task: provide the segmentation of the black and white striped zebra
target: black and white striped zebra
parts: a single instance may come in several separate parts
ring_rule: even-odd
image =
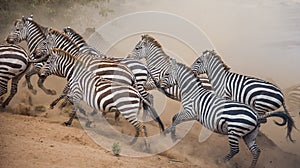
[[[135,47],[132,51],[129,57],[132,58],[140,60],[141,59],[146,59],[147,66],[149,69],[151,74],[157,83],[159,82],[162,77],[163,77],[170,67],[170,62],[169,64],[170,57],[163,51],[162,47],[154,38],[149,35],[143,35],[141,40],[137,43]],[[169,88],[165,88],[163,92],[170,98],[176,100],[180,101],[181,99],[180,91],[178,91],[178,89],[177,85],[175,85]],[[210,86],[209,81],[207,84],[207,79],[204,79],[206,88],[210,90]],[[156,85],[153,83],[145,87],[150,89],[152,86],[152,90]]]
[[[274,111],[283,106],[285,112],[289,116],[285,103],[283,94],[279,88],[273,84],[269,82],[256,78],[243,75],[236,73],[230,72],[228,67],[214,51],[205,51],[202,56],[201,56],[193,63],[192,67],[192,71],[198,74],[206,73],[217,95],[239,102],[247,104],[251,106],[259,115],[263,115],[268,112]]]
[[[166,87],[169,85],[177,84],[181,92],[183,110],[177,114],[174,115],[171,126],[166,129],[166,133],[172,132],[171,133],[173,141],[176,139],[175,130],[175,126],[185,121],[198,120],[203,126],[216,133],[228,135],[230,150],[229,154],[223,159],[227,161],[239,152],[239,138],[242,138],[251,152],[253,156],[251,167],[255,167],[260,154],[260,149],[256,143],[256,139],[259,128],[259,124],[257,114],[250,106],[223,98],[218,97],[216,94],[203,88],[200,81],[191,70],[191,69],[183,64],[179,63],[172,59],[172,67],[164,78],[162,78],[162,87]],[[265,117],[275,116],[283,118],[284,122],[281,125],[285,124],[289,119],[284,112],[279,112],[279,111]],[[291,131],[291,128],[287,129]]]
[[[151,75],[150,77],[148,73],[149,72],[148,68],[142,63],[139,61],[135,59],[127,58],[123,58],[111,57],[107,56],[93,47],[87,44],[87,43],[80,34],[73,29],[69,27],[66,28],[64,28],[64,31],[67,36],[78,46],[79,46],[81,52],[94,55],[101,58],[106,58],[115,61],[119,62],[125,65],[132,71],[136,78],[136,82],[138,89],[143,96],[144,97],[149,97],[148,92],[146,92],[144,86],[145,86],[147,81],[152,81]]]
[[[22,17],[22,19],[17,19],[14,24],[13,28],[7,37],[6,41],[9,43],[15,44],[25,40],[27,43],[28,49],[29,47],[30,54],[29,58],[31,59],[35,59],[34,53],[38,44],[45,39],[46,39],[45,33],[47,32],[47,28],[41,26],[34,21],[33,22],[32,14],[29,18]],[[41,63],[35,63],[33,67],[27,72],[25,76],[28,88],[33,94],[36,94],[37,92],[33,87],[30,80],[31,76],[35,74],[39,74],[39,70],[44,65]],[[43,84],[45,79],[40,77],[39,75],[38,86],[47,94],[55,95],[56,94],[55,90],[47,89]]]
[[[69,88],[71,89],[71,93],[69,93],[69,98],[71,99],[75,106],[73,106],[73,111],[76,111],[78,107],[80,109],[79,103],[81,100],[87,103],[91,107],[96,110],[90,115],[93,115],[99,111],[103,113],[112,112],[118,112],[136,128],[136,137],[139,136],[139,130],[143,127],[145,135],[146,133],[146,127],[138,119],[138,113],[140,109],[141,104],[145,104],[149,107],[152,112],[153,116],[152,117],[158,122],[160,127],[163,132],[164,126],[160,119],[155,110],[148,101],[144,99],[134,87],[102,78],[98,75],[86,68],[86,63],[82,61],[76,57],[70,54],[58,49],[53,49],[51,54],[48,59],[47,62],[49,73],[54,74],[58,76],[63,77],[67,79]]]
[[[135,59],[127,58],[120,58],[108,57],[100,52],[96,52],[94,48],[88,45],[79,33],[78,33],[74,30],[70,28],[65,28],[64,30],[65,34],[69,37],[65,37],[65,35],[60,33],[60,32],[52,30],[49,31],[51,35],[54,40],[53,44],[51,44],[53,48],[60,48],[61,44],[65,44],[73,43],[77,46],[79,46],[79,52],[87,53],[86,59],[89,59],[90,56],[93,56],[111,60],[112,61],[117,62],[126,66],[131,70],[135,77],[136,83],[134,83],[136,86],[138,90],[144,98],[152,102],[153,96],[148,93],[145,89],[144,86],[148,80],[152,80],[151,76],[149,76],[149,71],[147,67],[142,63],[139,61]],[[62,96],[61,97],[52,103],[52,107],[59,101]],[[40,46],[41,50],[47,50],[45,46]],[[147,106],[144,107],[146,113],[143,113],[147,115]],[[90,54],[92,50],[93,55],[90,55]],[[80,59],[85,59],[84,56]],[[77,53],[72,53],[76,55],[77,55]],[[82,54],[78,54],[80,55],[82,56]],[[144,115],[144,119],[146,116]],[[64,50],[66,49],[61,48]]]
[[[20,80],[22,78],[28,69],[30,65],[28,61],[28,53],[20,46],[12,44],[3,44],[5,45],[0,45],[0,96],[3,96],[6,92],[7,94],[7,89],[8,81],[12,79],[10,94],[2,104],[2,108],[6,107],[17,92],[19,79]]]
[[[49,34],[45,40],[38,45],[36,55],[41,55],[39,56],[50,54],[52,48],[57,48],[61,49],[65,51],[69,51],[81,61],[86,65],[87,69],[100,76],[106,79],[125,84],[135,86],[141,94],[146,100],[152,100],[147,96],[149,95],[144,93],[143,87],[139,87],[136,81],[136,76],[139,72],[134,71],[135,75],[130,68],[123,64],[118,61],[103,58],[99,58],[94,55],[90,55],[82,53],[78,50],[76,50],[77,46],[70,39],[70,38],[56,30],[49,30]],[[50,107],[52,108],[63,98],[68,94],[68,90],[69,89],[65,88],[61,96],[57,99],[51,103]],[[41,72],[41,75],[46,77],[51,74]],[[148,107],[144,106],[145,113],[143,114],[148,114]],[[48,69],[46,65],[41,71]],[[72,124],[67,122],[67,125]],[[134,62],[138,62],[135,59]],[[144,70],[147,74],[147,70]],[[72,48],[75,47],[74,51]],[[137,69],[135,67],[133,70]],[[139,71],[144,69],[139,69]],[[129,64],[133,66],[135,65]]]

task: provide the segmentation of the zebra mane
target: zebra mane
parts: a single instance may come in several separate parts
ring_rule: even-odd
[[[49,31],[50,34],[53,34],[57,36],[63,37],[65,39],[79,50],[79,47],[69,38],[71,37],[69,37],[63,33],[62,33],[59,31],[51,28]]]
[[[144,39],[152,43],[157,47],[160,49],[164,56],[164,59],[169,60],[171,59],[171,57],[165,53],[163,49],[162,50],[162,45],[153,37],[147,34],[143,35],[142,36],[142,40],[144,40]]]
[[[187,71],[191,72],[191,75],[192,73],[194,77],[195,77],[197,82],[199,82],[202,86],[202,80],[201,82],[200,78],[198,78],[196,74],[192,72],[192,71],[191,67],[188,66],[182,63],[178,62],[177,61],[177,65],[180,67],[184,67]]]
[[[206,51],[203,53],[208,52],[210,53],[210,57],[214,56],[214,57],[220,61],[223,65],[223,66],[225,69],[225,70],[229,71],[231,68],[226,64],[225,63],[222,59],[220,55],[219,55],[213,50],[211,51]]]
[[[161,44],[153,37],[147,34],[143,35],[142,36],[142,40],[144,40],[144,39],[149,41],[153,43],[153,44],[159,48],[162,48]]]
[[[61,49],[57,48],[53,48],[52,51],[56,53],[57,52],[60,54],[57,56],[65,56],[70,57],[75,60],[81,63],[82,63],[82,61],[72,54],[69,53]]]

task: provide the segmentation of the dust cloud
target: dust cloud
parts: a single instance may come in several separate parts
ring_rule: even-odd
[[[100,9],[93,3],[84,5],[76,4],[67,10],[76,10],[72,16],[72,20],[65,20],[62,16],[54,20],[49,20],[47,15],[40,9],[36,7],[36,11],[29,11],[24,8],[24,13],[20,10],[20,16],[34,14],[34,20],[44,26],[51,27],[61,30],[63,27],[70,26],[79,32],[84,33],[87,28],[97,28],[109,21],[115,18],[132,12],[151,11],[160,11],[167,12],[178,15],[192,22],[205,32],[226,64],[230,66],[232,71],[257,77],[268,80],[276,84],[284,90],[284,89],[300,84],[300,68],[299,64],[300,60],[299,53],[300,55],[300,33],[299,29],[300,19],[300,2],[296,0],[281,0],[277,1],[267,0],[256,0],[252,1],[236,0],[225,1],[209,0],[198,1],[198,0],[183,1],[179,0],[163,0],[159,1],[147,0],[140,1],[136,0],[112,0],[104,6],[114,11],[103,17],[99,11]],[[179,145],[175,147],[174,157],[179,157],[183,152],[191,163],[211,163],[213,159],[222,156],[227,152],[222,145],[227,145],[226,138],[221,138],[215,134],[204,143],[197,147],[198,143],[198,135],[202,126],[196,124],[189,135]],[[285,137],[285,129],[276,126],[271,121],[261,127],[261,131],[265,134],[282,149],[275,152],[285,154],[283,151],[296,154],[296,160],[300,160],[300,135],[299,131],[294,131],[293,136],[296,140],[295,144],[288,142]],[[9,108],[13,109],[18,104],[24,100],[24,94],[32,96],[33,104],[39,104],[47,106],[56,96],[45,95],[39,88],[37,95],[32,95],[21,85],[24,79],[19,83],[19,92],[12,101]],[[140,37],[136,36],[122,41],[113,46],[119,51],[113,55],[124,58],[132,49]],[[65,84],[65,80],[55,77],[51,77],[45,81],[46,87],[53,89],[60,93]],[[166,50],[173,51],[177,43],[171,44],[170,39],[161,38],[157,35],[157,39]],[[245,161],[239,166],[244,167],[249,164],[242,155],[246,155],[250,159],[250,155],[245,146],[241,148],[242,153],[233,161],[240,163],[241,160]],[[177,107],[167,111],[168,114],[173,113],[179,110],[179,103],[167,100],[162,96],[158,96],[165,101],[167,107],[174,105]],[[180,52],[189,53],[183,59],[190,63],[197,58],[197,54],[190,52],[187,48]],[[300,128],[300,119],[298,113],[300,109],[294,109],[289,112],[293,115],[297,127]],[[258,164],[261,166],[268,164],[271,168],[275,164],[271,164],[270,157],[265,156],[263,150],[262,155],[264,161]],[[10,24],[0,32],[0,38],[4,39],[13,23],[13,18]],[[263,147],[276,148],[270,144],[269,141],[264,139],[261,143]],[[163,114],[167,126],[171,119],[170,115]],[[296,167],[298,163],[294,163],[287,164],[292,167]],[[281,155],[274,155],[274,158],[281,160]],[[168,150],[164,155],[171,155]],[[182,143],[193,143],[186,146]],[[157,105],[161,100],[155,100]],[[205,158],[210,155],[209,160],[205,160]],[[33,84],[37,79],[33,77]],[[170,27],[170,29],[176,29],[176,27]],[[34,87],[37,88],[35,83]]]

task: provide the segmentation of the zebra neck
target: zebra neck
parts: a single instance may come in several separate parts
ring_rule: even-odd
[[[167,71],[170,66],[169,58],[162,49],[155,46],[153,48],[149,49],[149,52],[147,57],[146,58],[146,62],[148,66],[150,71],[153,76],[158,82],[163,76],[165,71]]]
[[[86,46],[87,46],[87,45],[86,41],[82,38],[78,36],[74,35],[75,36],[70,36],[71,41],[76,44],[79,48]]]
[[[40,28],[36,25],[32,24],[29,24],[28,26],[27,24],[28,34],[26,39],[27,43],[30,53],[30,57],[33,58],[33,54],[35,51],[37,47],[40,42],[46,39],[45,35],[43,33]]]
[[[56,45],[55,47],[63,50],[70,53],[71,54],[75,54],[76,48],[77,46],[74,45],[71,40],[66,38],[62,35],[58,34],[60,35],[57,35],[55,39]]]
[[[224,90],[226,86],[226,81],[228,76],[230,72],[224,67],[223,63],[218,60],[216,60],[209,63],[207,70],[207,75],[214,89],[218,95],[223,95]]]
[[[201,84],[201,81],[194,75],[192,71],[183,65],[182,65],[178,68],[177,73],[177,78],[176,78],[182,97],[182,99],[190,99],[190,96],[193,95],[198,94],[203,91],[205,91],[205,90]]]

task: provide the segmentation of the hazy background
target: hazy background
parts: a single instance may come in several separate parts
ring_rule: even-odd
[[[97,28],[109,21],[117,17],[134,12],[149,11],[162,11],[172,13],[185,18],[195,24],[205,32],[218,51],[225,63],[230,66],[232,71],[257,77],[268,80],[276,84],[281,88],[284,89],[300,84],[300,56],[300,0],[255,0],[251,1],[245,0],[229,0],[225,1],[209,0],[188,0],[186,1],[178,0],[106,0],[104,1],[92,1],[88,3],[82,3],[78,1],[74,4],[60,5],[60,1],[55,1],[57,8],[53,11],[48,12],[46,9],[53,8],[53,5],[38,5],[34,7],[25,4],[17,5],[16,9],[8,5],[11,10],[16,10],[13,15],[1,15],[0,20],[1,26],[0,33],[0,38],[4,39],[15,19],[25,15],[34,14],[34,20],[45,26],[61,29],[67,26],[71,26],[83,34],[86,28],[91,27]],[[284,137],[285,129],[278,129],[271,123],[264,126],[261,129],[286,151],[300,154],[300,136],[298,131],[294,132],[294,136],[298,140],[295,145],[287,142]],[[126,47],[120,43],[116,47],[121,57],[126,56],[133,48],[136,42],[141,38],[137,37],[130,38],[131,44],[126,43]],[[169,39],[163,38],[157,38],[160,43],[168,50],[172,51],[172,49],[167,43]],[[298,111],[292,111],[297,127],[300,128]],[[195,60],[198,56],[185,54],[183,59]],[[9,3],[7,0],[1,4]],[[176,27],[170,27],[170,29],[176,29]],[[0,9],[3,9],[4,5]]]

